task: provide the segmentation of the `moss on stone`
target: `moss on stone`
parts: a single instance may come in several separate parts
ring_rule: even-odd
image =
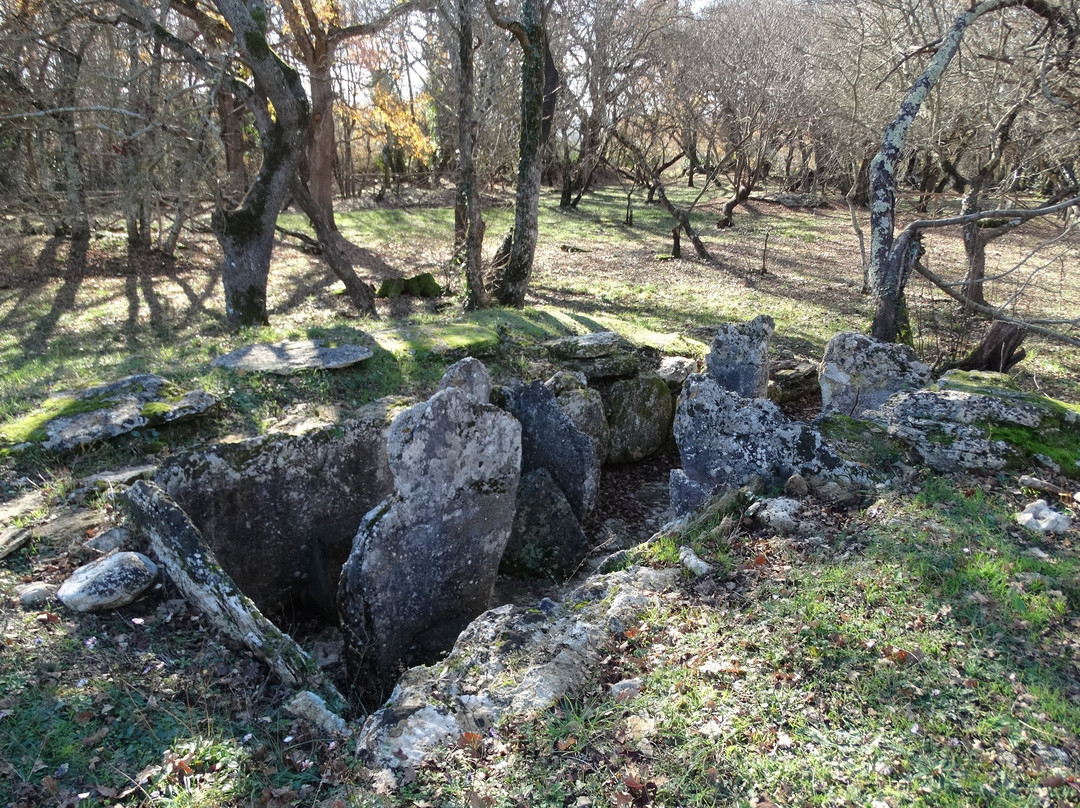
[[[874,423],[857,419],[840,413],[830,413],[817,423],[822,434],[834,449],[845,459],[872,466],[881,467],[890,465],[902,456],[897,443],[886,430]]]
[[[164,401],[151,401],[145,403],[140,410],[140,414],[149,421],[166,417],[173,409],[174,405]]]
[[[47,399],[39,410],[12,421],[0,427],[0,443],[18,444],[23,443],[36,443],[45,441],[48,437],[45,425],[56,418],[69,417],[108,408],[116,404],[116,398],[107,395],[83,396],[60,396]]]

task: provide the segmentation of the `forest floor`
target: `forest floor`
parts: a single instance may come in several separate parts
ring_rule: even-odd
[[[64,240],[18,234],[8,221],[0,245],[0,433],[53,392],[146,371],[211,391],[223,404],[212,420],[141,432],[78,453],[0,452],[0,527],[31,527],[34,540],[0,564],[0,806],[470,806],[1069,806],[1080,800],[1080,529],[1040,539],[1022,532],[1011,516],[1036,496],[1018,485],[1019,471],[948,477],[898,467],[858,504],[808,501],[811,533],[782,538],[746,525],[730,534],[709,530],[685,538],[718,572],[702,580],[687,579],[627,633],[613,638],[594,686],[536,715],[515,718],[485,737],[464,737],[418,769],[391,772],[368,768],[341,739],[321,737],[283,713],[289,693],[257,663],[220,643],[169,586],[113,614],[75,615],[57,604],[24,612],[15,587],[32,579],[57,583],[90,556],[82,541],[120,518],[110,497],[81,484],[91,473],[158,460],[193,446],[261,434],[308,417],[341,416],[382,395],[429,393],[454,354],[432,350],[433,339],[487,328],[500,335],[499,351],[486,360],[496,381],[545,379],[555,368],[541,346],[552,337],[610,327],[646,351],[701,357],[708,325],[769,313],[778,322],[773,355],[819,360],[829,337],[839,330],[866,331],[873,311],[861,288],[860,254],[845,206],[792,210],[762,199],[739,208],[733,230],[711,230],[715,201],[694,213],[715,262],[669,258],[671,220],[636,198],[634,227],[623,224],[626,195],[610,188],[585,197],[579,212],[561,213],[550,194],[542,199],[541,244],[527,308],[460,314],[461,280],[447,268],[453,212],[421,193],[401,206],[347,205],[337,218],[370,280],[431,270],[450,292],[436,301],[380,300],[380,320],[360,320],[323,263],[284,242],[276,248],[270,283],[270,327],[233,333],[224,326],[216,242],[205,232],[186,233],[176,259],[128,264],[120,231],[103,227],[85,254],[73,255]],[[1076,319],[1080,297],[1080,235],[1051,221],[1034,223],[989,252],[989,298],[1012,314],[1047,319]],[[211,358],[252,342],[303,337],[370,344],[376,355],[357,368],[289,377],[236,375],[209,365]],[[937,368],[975,345],[986,324],[962,316],[942,293],[915,276],[908,287],[915,349]],[[1010,374],[1022,388],[1080,404],[1080,350],[1029,335],[1026,359]],[[941,275],[958,280],[964,265],[959,233],[928,236],[926,263]],[[617,497],[651,486],[664,469],[622,469]],[[642,680],[638,698],[613,699],[605,685],[628,677]],[[489,249],[511,221],[507,206],[487,213]],[[675,565],[678,548],[659,541],[649,551],[651,564]],[[310,625],[285,627],[319,641]]]

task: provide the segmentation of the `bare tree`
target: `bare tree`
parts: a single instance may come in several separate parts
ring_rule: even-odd
[[[933,57],[905,96],[895,117],[885,129],[881,146],[871,165],[871,240],[869,272],[876,308],[872,329],[873,336],[884,341],[894,341],[903,329],[905,316],[903,300],[904,287],[922,251],[921,243],[922,233],[930,224],[919,222],[896,235],[896,214],[897,176],[907,135],[924,101],[939,83],[970,27],[983,15],[1011,7],[1023,7],[1043,18],[1064,40],[1067,49],[1072,50],[1076,36],[1073,24],[1058,6],[1039,0],[982,0],[957,16],[948,32],[936,46]],[[989,215],[976,214],[976,218],[985,218]]]

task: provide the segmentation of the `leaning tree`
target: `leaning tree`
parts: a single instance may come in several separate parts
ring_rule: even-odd
[[[988,218],[1028,219],[1061,209],[1061,205],[1045,205],[1037,209],[975,212],[954,220],[930,220],[913,222],[896,234],[897,173],[904,155],[907,135],[925,99],[935,89],[971,27],[984,15],[1010,8],[1027,9],[1045,21],[1046,31],[1038,36],[1045,41],[1041,88],[1048,95],[1053,94],[1046,77],[1053,70],[1068,70],[1074,52],[1078,30],[1074,11],[1044,0],[981,0],[958,15],[946,35],[932,46],[934,53],[928,64],[906,94],[896,115],[884,130],[881,146],[870,166],[871,243],[868,268],[871,289],[877,303],[871,333],[880,340],[892,342],[900,336],[905,317],[903,299],[904,288],[922,253],[922,233],[930,227],[971,223]]]

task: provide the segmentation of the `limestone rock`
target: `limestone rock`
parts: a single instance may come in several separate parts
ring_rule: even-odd
[[[579,520],[583,520],[593,509],[599,484],[600,466],[594,439],[580,430],[559,405],[553,393],[542,383],[538,381],[525,385],[518,383],[500,391],[500,404],[521,423],[522,461],[521,470],[523,474],[542,468],[546,469],[563,492]]]
[[[262,609],[273,612],[295,600],[329,614],[336,614],[336,592],[340,570],[351,549],[356,529],[364,515],[391,492],[392,482],[387,453],[387,438],[392,417],[402,409],[405,400],[387,397],[362,408],[353,419],[313,429],[299,435],[271,434],[235,443],[227,443],[169,458],[156,475],[156,482],[189,516],[234,582]]]
[[[786,496],[791,498],[798,499],[805,497],[809,492],[809,487],[805,479],[801,474],[793,473],[785,483],[784,490]]]
[[[476,358],[466,357],[448,367],[437,386],[436,391],[453,387],[464,391],[475,398],[479,402],[485,404],[490,402],[491,386],[490,376],[485,365]]]
[[[798,532],[800,528],[800,522],[796,517],[801,507],[800,502],[796,499],[785,497],[763,500],[759,507],[753,515],[755,519],[772,529],[775,533],[783,535]]]
[[[487,607],[497,574],[498,565],[510,535],[521,464],[521,427],[515,419],[495,407],[481,403],[460,389],[447,388],[400,414],[394,421],[387,444],[395,492],[364,517],[343,570],[338,602],[351,684],[369,703],[389,689],[401,665],[432,661],[451,644],[464,626]]]
[[[774,365],[770,373],[771,377],[768,388],[768,399],[782,405],[814,398],[821,393],[818,378],[818,365],[808,362],[791,362],[790,366],[778,367]]]
[[[81,612],[101,611],[119,608],[134,601],[152,585],[157,576],[157,565],[144,555],[133,552],[118,552],[78,568],[57,590],[57,598],[70,609]]]
[[[145,464],[96,474],[86,478],[82,482],[82,486],[89,488],[95,488],[105,490],[122,486],[128,486],[140,479],[151,479],[158,469],[158,464]]]
[[[659,376],[643,376],[616,382],[609,388],[606,398],[606,412],[610,435],[607,460],[614,463],[635,462],[651,455],[663,445],[670,434],[674,412],[674,401],[667,385]]]
[[[1080,459],[1080,414],[1045,397],[998,389],[993,395],[950,389],[940,391],[928,390],[896,394],[877,410],[866,415],[887,427],[889,434],[910,445],[923,461],[938,471],[950,472],[962,469],[999,469],[1032,461],[1044,449],[1055,452],[1066,467]]]
[[[84,543],[84,547],[101,554],[108,554],[123,548],[131,543],[130,531],[123,527],[116,527],[99,533]]]
[[[591,359],[610,356],[614,354],[627,352],[631,347],[629,343],[619,335],[610,331],[601,331],[579,336],[570,336],[547,342],[548,351],[553,357],[561,359]]]
[[[819,380],[821,388],[823,414],[835,411],[854,417],[879,407],[895,392],[918,389],[929,383],[931,376],[930,368],[916,358],[910,348],[900,344],[880,342],[868,336],[851,332],[840,332],[833,336],[827,345],[820,369]]]
[[[604,379],[633,377],[640,371],[640,360],[637,354],[627,351],[609,355],[592,358],[572,360],[564,360],[564,365],[569,371],[583,373],[590,381]]]
[[[55,394],[42,405],[42,412],[53,415],[26,437],[25,441],[12,448],[18,449],[36,445],[49,450],[64,451],[121,435],[145,427],[152,427],[193,418],[217,405],[217,399],[205,391],[182,391],[163,378],[153,374],[139,374],[88,389]]]
[[[16,552],[29,542],[33,535],[29,529],[25,528],[8,528],[0,531],[0,559],[6,558]]]
[[[1016,514],[1016,520],[1023,527],[1034,533],[1042,534],[1049,533],[1063,533],[1070,529],[1071,523],[1071,516],[1051,509],[1045,500],[1040,499],[1029,505],[1020,513]]]
[[[699,557],[689,545],[682,545],[679,550],[679,560],[682,565],[695,576],[700,577],[708,574],[713,571],[713,567]]]
[[[760,315],[748,322],[726,324],[719,327],[713,339],[711,350],[706,356],[706,373],[723,388],[746,398],[763,398],[767,395],[769,366],[768,361],[768,349],[775,327],[773,319],[766,315]]]
[[[804,424],[789,420],[773,402],[763,399],[746,399],[724,389],[710,377],[697,374],[689,376],[677,406],[674,431],[686,477],[708,490],[721,486],[739,487],[757,475],[780,482],[796,472],[828,476],[847,481],[864,479],[860,470],[841,460],[826,444],[818,432]]]
[[[607,457],[610,432],[605,414],[602,396],[598,391],[588,387],[584,374],[561,371],[551,377],[545,384],[555,394],[557,404],[579,430],[594,439],[598,462],[602,465]]]
[[[214,366],[236,371],[274,373],[280,375],[291,375],[303,370],[318,369],[326,370],[347,367],[370,358],[374,354],[371,349],[362,345],[348,344],[335,347],[325,347],[319,340],[287,340],[276,343],[265,343],[249,345],[216,358],[210,363]]]
[[[697,360],[681,356],[663,356],[656,373],[668,386],[672,393],[677,395],[686,379],[691,374],[697,372]]]
[[[40,609],[47,605],[56,595],[58,587],[54,585],[41,582],[35,582],[17,587],[17,596],[21,607],[25,610]]]
[[[285,708],[288,713],[309,723],[331,737],[338,736],[349,737],[352,733],[345,721],[327,707],[325,700],[316,694],[306,690],[299,692],[285,704]]]
[[[676,518],[683,518],[691,515],[705,504],[710,498],[715,486],[707,486],[689,478],[682,469],[672,469],[670,473],[669,486],[669,495],[671,507]]]
[[[357,751],[380,765],[397,768],[417,765],[439,745],[455,741],[465,732],[484,733],[508,716],[521,716],[546,709],[563,697],[595,684],[595,669],[603,658],[605,645],[614,633],[623,632],[674,583],[680,571],[634,568],[591,578],[565,596],[573,610],[547,602],[530,609],[508,605],[485,612],[462,633],[449,656],[438,665],[409,669],[399,681],[386,705],[370,716],[358,736]]]
[[[523,475],[516,497],[516,508],[511,536],[504,553],[500,567],[504,572],[562,581],[574,573],[591,549],[591,545],[565,497],[546,469],[540,468]]]

